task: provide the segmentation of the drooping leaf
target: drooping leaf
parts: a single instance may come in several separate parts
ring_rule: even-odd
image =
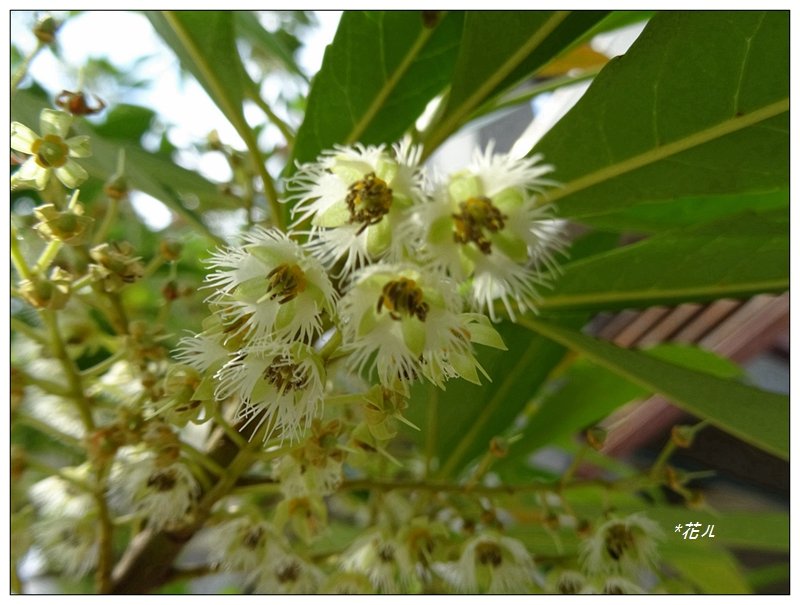
[[[425,142],[426,154],[430,152],[446,138],[466,122],[472,112],[488,100],[515,85],[570,46],[608,13],[600,11],[469,11],[464,20],[464,32],[446,106]]]
[[[540,307],[545,310],[595,310],[710,300],[725,297],[744,297],[767,292],[782,292],[789,288],[789,248],[788,215],[783,209],[759,214],[749,212],[687,229],[676,229],[637,243],[567,264],[552,291],[546,293]]]
[[[788,397],[764,391],[733,381],[706,374],[657,359],[642,352],[627,350],[543,320],[526,317],[519,322],[533,331],[580,353],[593,362],[646,389],[664,396],[680,407],[697,416],[708,419],[711,423],[741,439],[777,456],[787,458],[789,441],[788,418]]]
[[[690,196],[706,196],[775,190],[788,184],[788,12],[676,12],[656,13],[627,54],[611,61],[596,78],[582,99],[533,149],[556,167],[553,178],[564,185],[549,194],[563,216],[578,218],[646,202],[663,201]]]
[[[463,14],[459,12],[445,13],[433,27],[426,26],[419,11],[348,11],[343,14],[335,38],[326,51],[321,69],[314,79],[309,94],[306,116],[297,134],[294,159],[302,163],[315,160],[320,152],[337,144],[365,143],[374,144],[395,141],[411,126],[430,100],[444,88],[450,77],[462,28]]]

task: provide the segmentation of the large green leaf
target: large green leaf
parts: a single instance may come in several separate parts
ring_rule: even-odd
[[[725,297],[745,297],[764,292],[783,292],[789,288],[789,244],[788,213],[780,210],[757,214],[749,212],[692,228],[671,231],[634,244],[568,264],[551,292],[547,292],[540,306],[541,310],[595,310],[710,300]]]
[[[507,457],[497,463],[498,468],[528,455],[543,446],[555,445],[598,422],[619,407],[629,402],[652,394],[652,390],[646,388],[582,358],[578,358],[563,375],[557,376],[542,389],[543,393],[529,417],[526,425]],[[734,363],[709,351],[686,345],[664,344],[647,350],[645,354],[686,367],[724,378],[731,378],[741,375],[741,369]]]
[[[697,416],[708,419],[711,423],[745,441],[783,458],[788,458],[789,444],[788,413],[788,397],[757,389],[743,384],[709,375],[660,360],[641,352],[623,349],[611,344],[539,319],[524,317],[519,322],[537,333],[582,354],[588,359],[646,389],[664,396],[680,407]]]
[[[305,78],[294,58],[294,52],[299,42],[293,35],[286,31],[279,29],[274,32],[269,31],[263,27],[258,18],[252,11],[239,10],[234,12],[234,18],[236,31],[251,42],[255,50],[279,62],[288,71]]]
[[[789,204],[789,189],[785,187],[772,191],[737,194],[691,197],[632,206],[615,211],[581,217],[581,222],[607,230],[647,233],[656,233],[680,227],[689,228],[746,211],[761,212],[782,209],[788,214]]]
[[[244,98],[258,94],[256,87],[245,70],[237,48],[233,13],[229,11],[151,11],[147,14],[157,32],[178,56],[183,66],[192,73],[235,128],[246,145],[264,187],[264,194],[270,205],[273,223],[280,228],[285,224],[287,209],[278,203],[278,193],[258,146],[257,135],[245,119],[243,111]]]
[[[641,203],[685,197],[775,190],[788,184],[788,43],[788,12],[659,12],[625,55],[608,63],[578,103],[534,148],[556,167],[553,177],[563,185],[549,194],[563,215],[577,218]]]
[[[237,50],[234,26],[234,13],[230,11],[148,11],[147,15],[156,31],[177,55],[183,67],[193,74],[219,108],[244,138],[249,129],[244,119],[242,105],[248,88],[247,77]]]
[[[524,79],[572,44],[607,15],[605,11],[469,11],[464,20],[464,33],[446,106],[425,141],[427,154],[469,118],[472,112],[488,100]]]
[[[343,13],[335,38],[326,51],[321,69],[314,79],[309,95],[305,119],[297,134],[294,157],[298,162],[314,161],[320,152],[337,144],[351,144],[357,142],[371,144],[391,142],[399,138],[413,123],[431,99],[442,90],[449,80],[455,60],[463,19],[463,13],[447,13],[432,27],[426,26],[419,11],[386,12],[382,11],[352,12]]]
[[[509,350],[505,351],[481,349],[479,361],[492,379],[479,386],[461,380],[449,382],[444,392],[430,386],[420,386],[414,391],[408,416],[423,431],[411,435],[434,450],[429,453],[440,461],[439,473],[443,476],[451,476],[473,459],[488,450],[491,438],[504,434],[534,395],[549,373],[563,357],[564,348],[544,338],[533,336],[512,323],[496,326]],[[578,327],[586,321],[585,316],[560,319],[566,325]]]

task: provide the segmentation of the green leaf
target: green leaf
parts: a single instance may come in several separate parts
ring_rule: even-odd
[[[314,79],[309,95],[306,116],[297,134],[294,158],[301,163],[315,160],[320,152],[337,144],[351,144],[357,142],[375,144],[395,141],[411,126],[431,99],[442,90],[449,80],[454,63],[464,15],[458,12],[445,14],[434,28],[425,27],[420,11],[383,11],[349,12],[343,13],[334,41],[326,51],[321,69]]]
[[[721,548],[698,548],[696,542],[690,542],[684,547],[676,550],[668,548],[661,549],[663,561],[671,567],[677,570],[682,578],[692,584],[699,593],[712,595],[725,594],[752,594],[752,589],[746,581],[741,566],[733,555]]]
[[[411,405],[407,414],[410,420],[423,430],[406,433],[426,444],[429,453],[440,461],[439,475],[451,477],[466,464],[488,450],[491,438],[504,434],[534,395],[537,389],[564,355],[564,348],[544,338],[534,337],[514,324],[507,323],[496,326],[509,350],[501,351],[479,348],[479,361],[492,379],[479,386],[462,381],[450,381],[445,392],[430,386],[418,386],[413,393]],[[560,319],[565,325],[580,326],[587,319],[583,316]]]
[[[262,53],[266,54],[280,62],[286,70],[305,78],[305,76],[299,68],[294,58],[295,45],[299,42],[290,34],[282,29],[273,33],[267,30],[262,26],[257,17],[252,11],[244,11],[240,10],[233,13],[236,31],[251,42]]]
[[[464,20],[464,33],[446,105],[440,118],[426,138],[426,155],[468,120],[472,113],[488,100],[519,82],[566,49],[608,13],[600,11],[468,11]]]
[[[710,512],[684,509],[680,507],[654,507],[646,511],[647,516],[658,522],[668,536],[664,543],[681,542],[693,546],[701,543],[699,539],[695,541],[689,540],[684,541],[681,533],[673,532],[676,525],[681,524],[685,526],[687,522],[700,522],[703,526],[714,525],[714,538],[706,538],[726,547],[781,552],[788,552],[790,543],[789,538],[789,515],[783,512],[721,511]]]
[[[680,12],[657,13],[625,56],[612,60],[596,78],[582,99],[534,148],[557,168],[552,177],[563,185],[548,195],[564,216],[578,218],[646,202],[671,200],[676,198],[775,190],[788,185],[788,42],[788,12]]]
[[[243,131],[250,131],[243,117],[243,102],[247,88],[247,76],[237,50],[234,29],[234,13],[230,11],[146,11],[147,15],[157,32],[177,55],[185,69],[192,73],[214,102],[245,139]]]
[[[556,389],[544,397],[530,417],[527,425],[522,433],[522,439],[511,448],[515,457],[532,452],[546,445],[553,445],[600,421],[617,408],[635,399],[642,398],[649,394],[648,390],[584,360],[577,360],[563,376],[556,379],[556,385],[549,387]]]
[[[690,413],[708,420],[719,428],[768,452],[786,459],[789,451],[788,398],[659,360],[640,352],[620,348],[613,345],[538,319],[526,317],[519,320],[522,325],[558,343],[584,355],[588,359],[642,387],[664,396]]]
[[[687,228],[731,216],[745,211],[760,212],[782,209],[788,214],[789,204],[789,192],[787,187],[771,191],[739,194],[690,197],[632,206],[616,211],[581,217],[580,221],[602,229],[620,231],[631,231],[643,233],[656,233],[675,228]]]
[[[183,66],[192,73],[235,128],[245,143],[263,184],[265,196],[269,203],[274,225],[282,229],[287,209],[278,203],[278,194],[258,146],[257,135],[244,118],[243,103],[246,96],[258,94],[254,84],[245,71],[236,44],[233,15],[232,11],[168,11],[156,12],[148,11],[147,15],[157,32],[178,56]]]
[[[152,109],[126,104],[114,105],[109,111],[104,122],[95,126],[95,131],[104,138],[128,141],[138,144],[143,136],[149,129],[155,113]]]
[[[789,288],[789,248],[788,213],[780,210],[757,214],[749,212],[692,228],[668,232],[637,243],[568,264],[551,292],[546,293],[539,308],[548,311],[593,310],[675,304],[683,302],[712,300],[724,297],[746,297],[765,292],[783,292]]]
[[[521,434],[521,439],[513,445],[508,456],[496,464],[496,468],[500,468],[547,445],[554,445],[599,422],[616,409],[634,400],[649,396],[653,392],[585,359],[579,357],[563,375],[556,376],[545,386],[538,402]],[[741,376],[742,371],[735,363],[706,350],[683,344],[663,344],[646,350],[647,355],[719,377],[730,378]]]

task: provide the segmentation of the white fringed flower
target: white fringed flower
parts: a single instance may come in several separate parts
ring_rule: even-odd
[[[257,572],[261,567],[268,554],[268,547],[279,540],[277,533],[271,525],[263,521],[255,521],[247,517],[240,517],[221,524],[210,529],[206,536],[206,542],[209,546],[210,563],[214,566],[229,572],[251,574]]]
[[[225,336],[221,329],[211,329],[191,336],[180,338],[174,356],[176,360],[187,365],[201,373],[209,371],[213,372],[217,370],[229,360],[230,352],[223,344]]]
[[[378,530],[359,538],[343,555],[341,567],[344,571],[361,573],[367,576],[375,589],[384,594],[398,594],[407,587],[413,576],[413,568],[409,555],[402,543]]]
[[[324,573],[314,565],[286,549],[276,545],[270,549],[262,564],[261,568],[251,577],[255,584],[254,592],[258,594],[314,594],[325,579]]]
[[[589,575],[606,575],[616,573],[631,574],[653,567],[658,560],[657,543],[663,536],[663,532],[657,523],[638,513],[619,519],[612,519],[597,528],[593,536],[583,543],[581,549],[581,563]]]
[[[52,172],[67,188],[74,189],[88,178],[88,173],[73,159],[91,156],[89,137],[81,136],[66,138],[73,119],[70,114],[52,109],[43,109],[40,114],[40,136],[20,122],[12,122],[10,145],[12,149],[31,156],[22,165],[12,178],[12,189],[24,186],[30,186],[42,191],[46,187]]]
[[[301,462],[291,456],[284,456],[276,460],[274,467],[275,475],[279,482],[281,491],[287,499],[301,498],[312,496],[326,496],[335,492],[341,484],[342,478],[342,459],[327,457],[318,464],[311,464],[306,461]]]
[[[325,378],[324,364],[319,356],[310,346],[300,343],[289,344],[273,342],[265,342],[260,345],[247,348],[234,355],[215,375],[219,383],[215,393],[218,400],[234,396],[241,402],[236,419],[257,422],[256,430],[266,421],[269,427],[265,439],[274,433],[290,441],[296,441],[321,411]]]
[[[28,494],[38,513],[44,516],[77,518],[83,516],[87,510],[91,510],[94,506],[94,498],[89,492],[81,490],[76,484],[59,476],[53,475],[39,481],[30,487]],[[63,475],[90,485],[90,468],[87,463],[78,467],[68,467],[60,469]]]
[[[154,452],[140,445],[120,448],[111,469],[109,480],[109,492],[110,500],[116,508],[129,513],[133,513],[147,519],[148,526],[156,530],[177,524],[185,519],[199,494],[199,487],[197,481],[187,467],[179,460],[166,463]]]
[[[310,218],[312,230],[310,246],[326,266],[331,267],[340,259],[344,259],[342,274],[347,274],[368,263],[383,258],[397,262],[403,255],[406,242],[395,236],[408,216],[408,210],[423,197],[422,176],[417,167],[421,151],[420,147],[412,147],[407,139],[393,146],[391,153],[382,146],[368,146],[338,147],[322,155],[317,162],[302,166],[289,186],[294,193],[288,200],[294,203],[293,214],[296,226]]]
[[[28,494],[39,518],[30,526],[34,540],[41,548],[46,558],[52,566],[70,577],[80,577],[85,575],[96,566],[98,554],[97,515],[95,500],[92,494],[67,479],[54,475],[39,481],[30,487]],[[76,467],[68,467],[61,469],[63,474],[79,482],[90,484],[91,468],[87,463]]]
[[[54,568],[61,571],[68,577],[77,578],[83,577],[96,567],[98,559],[98,531],[99,523],[96,512],[93,508],[86,508],[80,516],[49,516],[35,522],[31,528],[35,541],[40,547],[45,557]]]
[[[258,228],[245,236],[241,246],[224,249],[213,255],[208,264],[217,271],[207,277],[207,288],[215,289],[207,300],[221,310],[227,332],[232,336],[243,334],[252,339],[275,338],[289,341],[299,339],[309,342],[321,331],[321,313],[331,312],[335,303],[335,293],[328,277],[320,263],[295,242],[279,231]]]
[[[553,220],[551,208],[538,205],[537,195],[543,187],[553,183],[541,177],[552,170],[551,166],[539,164],[541,156],[515,160],[507,154],[494,154],[491,143],[483,153],[476,152],[470,168],[450,176],[449,180],[437,185],[432,201],[415,207],[414,219],[405,225],[403,237],[414,240],[419,249],[422,260],[447,273],[457,281],[470,281],[472,305],[479,311],[487,310],[494,321],[498,320],[493,306],[496,301],[502,302],[510,317],[514,318],[513,302],[520,311],[534,309],[539,298],[538,287],[549,282],[549,275],[558,269],[553,256],[564,248],[558,223]]]
[[[469,594],[480,593],[503,594],[529,592],[533,580],[534,568],[533,562],[525,546],[518,540],[491,533],[485,533],[469,540],[465,545],[458,561],[450,563],[435,563],[433,567],[441,577],[459,592]]]
[[[350,354],[349,362],[352,369],[359,372],[375,368],[382,385],[392,389],[399,382],[409,382],[421,375],[443,389],[446,379],[459,376],[476,383],[480,383],[478,372],[483,370],[475,359],[471,344],[473,337],[471,326],[479,326],[474,314],[461,314],[461,299],[454,282],[437,274],[412,265],[379,265],[366,268],[354,276],[354,284],[340,302],[339,308],[345,348]],[[477,331],[481,334],[475,341],[502,347],[502,341],[490,326],[484,325]]]

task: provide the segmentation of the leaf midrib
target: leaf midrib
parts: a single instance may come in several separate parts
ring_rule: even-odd
[[[411,66],[414,61],[436,29],[424,27],[400,63],[377,93],[372,102],[360,119],[353,127],[346,139],[346,144],[352,144],[358,141],[360,137],[384,105],[385,101]]]
[[[505,399],[520,374],[528,367],[529,359],[537,348],[534,340],[530,345],[511,370],[505,374],[503,379],[490,401],[485,405],[480,414],[471,424],[469,430],[463,435],[442,467],[439,473],[440,477],[446,477],[461,460],[465,453],[487,421]]]
[[[588,188],[701,145],[777,116],[790,110],[788,96],[744,115],[732,117],[706,129],[695,132],[687,136],[649,150],[582,176],[547,194],[544,203],[552,203]]]
[[[426,146],[425,152],[428,156],[433,148],[452,131],[457,128],[462,118],[482,100],[548,37],[556,27],[564,21],[571,11],[557,11],[514,53],[495,71],[494,75],[486,80],[443,121],[431,136]]]
[[[572,336],[569,332],[539,320],[524,316],[518,323],[530,330],[583,355],[588,359],[637,385],[665,396],[688,411],[705,417],[709,415],[683,394],[667,385],[652,380],[652,365],[659,362],[654,359],[644,359],[651,367],[644,374],[631,371],[621,361],[613,359],[597,351],[593,347],[613,347],[618,350],[616,355],[624,355],[628,360],[643,354],[619,348],[614,345],[576,333]],[[762,435],[747,434],[740,426],[732,426],[726,419],[710,418],[711,422],[728,432],[748,442],[756,444],[762,449],[785,459],[788,459],[788,444],[774,445]],[[699,375],[708,382],[725,381],[711,375],[707,375],[668,363],[676,374],[692,374]],[[769,399],[776,403],[786,404],[788,417],[788,400],[780,395],[764,391],[759,391],[760,398]],[[729,385],[733,388],[757,390],[735,382]],[[581,345],[580,339],[591,340],[592,346]]]

